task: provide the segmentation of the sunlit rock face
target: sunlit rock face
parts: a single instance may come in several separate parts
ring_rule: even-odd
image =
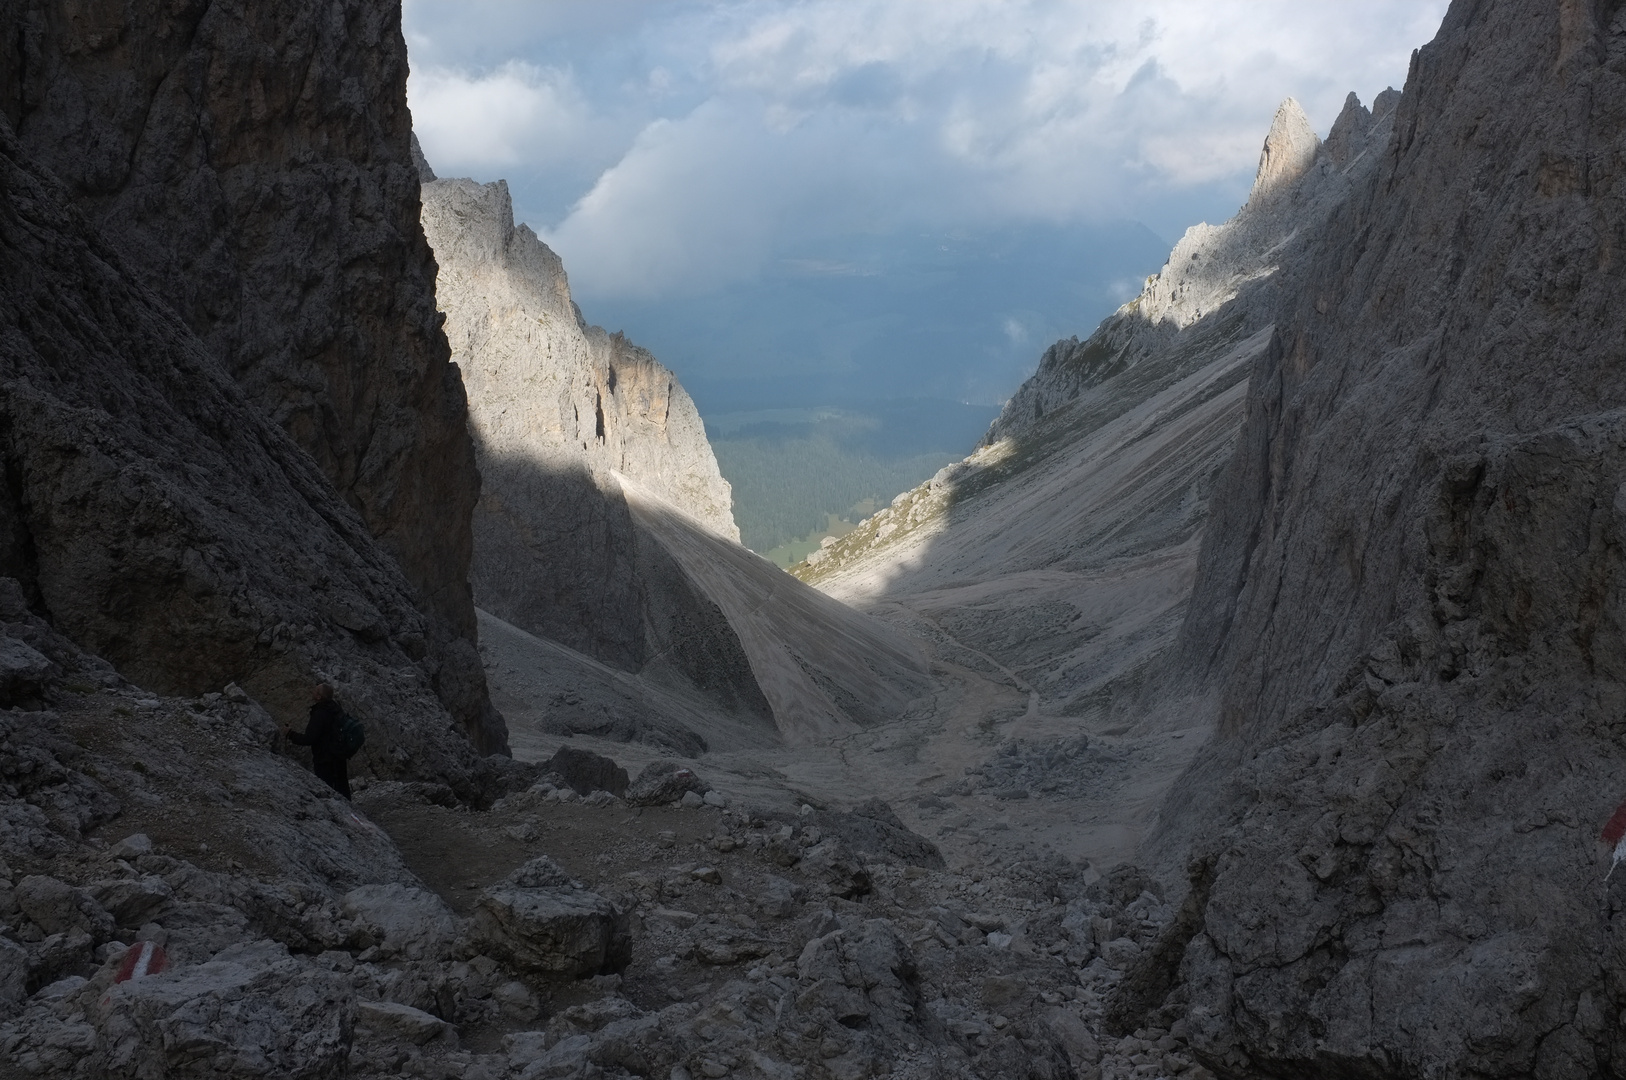
[[[0,108],[16,132],[21,153],[64,182],[67,198],[119,255],[122,268],[172,309],[258,409],[292,437],[398,564],[415,590],[435,689],[482,749],[503,746],[502,720],[491,710],[474,642],[475,616],[468,584],[472,513],[479,487],[459,376],[437,325],[432,257],[418,224],[418,176],[412,165],[406,93],[407,57],[398,6],[353,0],[317,4],[213,3],[74,5],[24,0],[0,6]]]
[[[478,446],[485,493],[476,511],[477,554],[471,574],[479,605],[511,623],[626,670],[639,671],[659,652],[667,627],[649,624],[651,579],[673,583],[677,576],[641,552],[614,471],[634,477],[676,504],[700,526],[737,540],[727,483],[722,480],[695,406],[670,372],[625,339],[586,324],[572,300],[562,262],[526,226],[515,227],[506,184],[449,179],[425,183],[423,221],[439,265],[437,288],[448,334],[469,389],[469,425]]]
[[[423,222],[439,263],[438,294],[455,357],[464,371],[484,488],[476,513],[473,581],[478,604],[509,626],[492,625],[508,645],[523,642],[514,629],[542,638],[526,651],[528,668],[592,672],[592,660],[638,675],[661,691],[600,695],[562,687],[544,722],[570,730],[615,731],[662,745],[703,745],[718,738],[802,742],[844,733],[900,713],[925,687],[920,652],[887,629],[815,594],[739,546],[728,484],[722,478],[695,406],[672,373],[627,339],[587,324],[572,301],[562,262],[526,226],[515,226],[506,184],[434,179],[423,183]],[[697,710],[731,717],[728,725],[696,720]],[[561,644],[580,656],[564,658],[546,642]],[[597,673],[572,681],[585,685],[605,681]],[[605,722],[604,713],[628,713],[625,722]]]
[[[439,263],[437,291],[455,357],[462,367],[470,401],[470,425],[487,460],[521,456],[552,472],[584,468],[598,476],[620,471],[720,535],[737,541],[729,486],[720,474],[696,407],[670,370],[623,337],[586,324],[572,300],[562,261],[525,225],[515,226],[506,184],[450,179],[430,181],[424,188],[424,224]]]

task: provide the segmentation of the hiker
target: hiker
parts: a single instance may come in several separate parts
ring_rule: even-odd
[[[341,742],[341,730],[346,714],[335,700],[333,688],[326,682],[314,687],[307,726],[303,733],[295,732],[286,724],[282,729],[285,737],[295,744],[311,747],[315,774],[347,800],[351,799],[346,755]]]

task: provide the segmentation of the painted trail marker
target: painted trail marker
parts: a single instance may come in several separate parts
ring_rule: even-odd
[[[126,951],[114,979],[114,983],[121,983],[160,973],[168,969],[167,957],[163,948],[155,942],[143,941],[137,943]]]

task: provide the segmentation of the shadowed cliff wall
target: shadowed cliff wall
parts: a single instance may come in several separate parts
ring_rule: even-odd
[[[1204,685],[1217,702],[1221,735],[1164,809],[1163,855],[1188,851],[1201,917],[1187,926],[1181,973],[1194,1045],[1228,1075],[1614,1077],[1626,1066],[1620,1014],[1626,1006],[1626,884],[1606,881],[1596,833],[1626,789],[1626,382],[1620,360],[1626,347],[1626,13],[1618,3],[1458,0],[1434,41],[1416,54],[1381,167],[1311,240],[1317,255],[1300,287],[1283,298],[1273,345],[1254,368],[1240,446],[1217,492],[1179,655],[1167,678]]]
[[[479,488],[459,372],[452,366],[434,303],[434,263],[418,222],[418,176],[412,164],[399,5],[375,0],[326,0],[317,4],[218,2],[49,3],[21,0],[0,8],[0,105],[27,155],[53,172],[129,268],[171,306],[258,406],[304,448],[402,568],[419,595],[437,692],[484,750],[503,747],[502,721],[490,707],[474,644],[474,613],[467,579],[472,547],[470,519]]]

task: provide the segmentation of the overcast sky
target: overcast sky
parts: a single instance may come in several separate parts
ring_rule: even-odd
[[[1269,120],[1281,98],[1295,95],[1324,134],[1351,89],[1364,101],[1405,79],[1411,50],[1432,38],[1447,5],[1441,0],[517,0],[404,0],[412,67],[409,96],[423,149],[438,174],[509,179],[518,214],[561,253],[581,305],[668,303],[742,287],[786,265],[824,274],[846,272],[840,237],[873,239],[945,230],[1044,226],[1083,228],[1138,221],[1167,243],[1196,220],[1229,217],[1245,196]]]

